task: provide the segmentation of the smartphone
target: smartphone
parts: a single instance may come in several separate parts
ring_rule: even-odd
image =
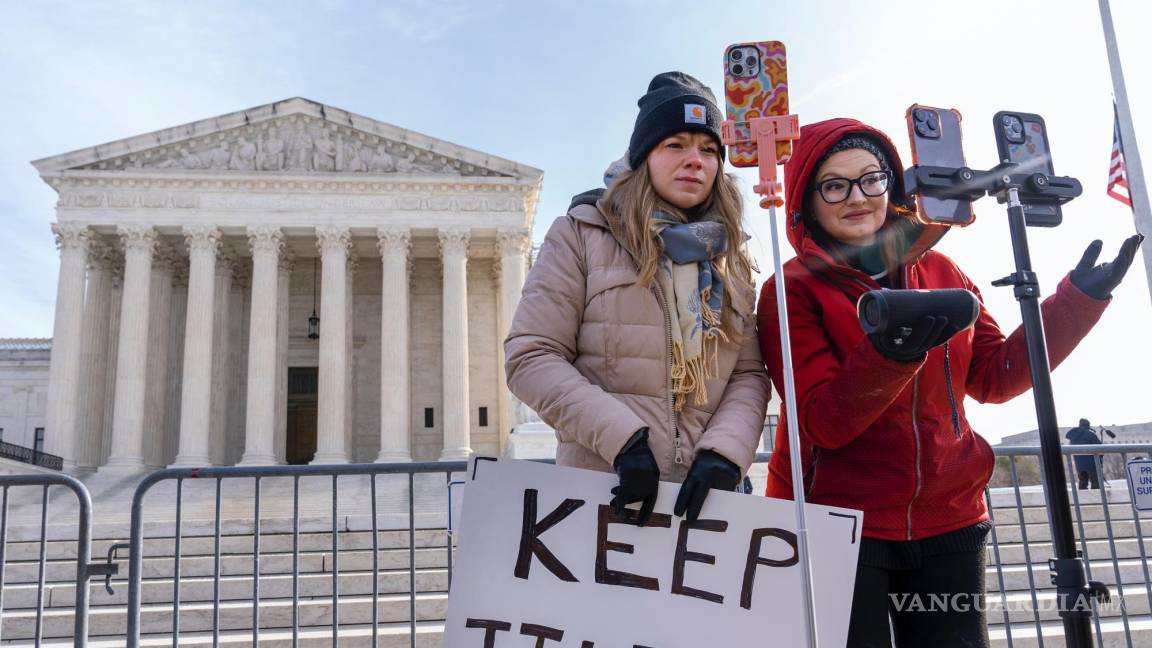
[[[735,123],[736,138],[741,142],[729,146],[728,159],[735,167],[758,167],[757,145],[752,139],[748,121],[754,117],[788,115],[788,94],[786,64],[786,53],[784,44],[778,41],[765,41],[730,45],[726,50],[724,57],[725,98],[727,118]],[[776,154],[778,163],[784,163],[791,155],[791,142],[786,140],[777,142]]]
[[[965,166],[962,142],[961,115],[956,109],[944,109],[914,104],[905,111],[914,165],[959,168]],[[972,223],[975,218],[971,200],[933,197],[915,193],[915,201],[919,219],[925,222],[964,226]]]
[[[999,111],[994,116],[995,136],[1000,162],[1019,164],[1014,173],[1043,173],[1049,176],[1055,176],[1044,120],[1038,115],[1011,111]],[[1030,226],[1054,227],[1062,223],[1062,209],[1057,201],[1041,201],[1022,196],[1026,224]]]

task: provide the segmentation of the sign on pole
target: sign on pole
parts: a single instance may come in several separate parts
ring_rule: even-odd
[[[534,646],[541,648],[653,648],[744,646],[764,644],[791,646],[804,644],[802,587],[792,502],[712,490],[699,520],[692,524],[670,513],[680,485],[662,482],[654,514],[643,529],[634,525],[635,508],[618,516],[608,504],[617,477],[605,473],[510,460],[478,461],[473,466],[461,523],[461,542],[451,584],[444,645],[449,648]],[[807,504],[816,618],[821,646],[845,646],[862,522],[860,511]]]
[[[1133,504],[1137,510],[1143,512],[1152,511],[1152,460],[1142,459],[1135,459],[1128,462],[1127,467],[1128,481]]]

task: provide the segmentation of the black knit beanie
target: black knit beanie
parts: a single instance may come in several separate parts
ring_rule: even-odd
[[[720,126],[723,116],[710,89],[692,76],[678,71],[657,74],[650,83],[647,93],[638,100],[639,111],[629,145],[628,156],[629,166],[634,169],[639,167],[653,147],[669,136],[686,131],[702,132],[711,135],[719,148],[721,161],[726,153],[721,143]]]

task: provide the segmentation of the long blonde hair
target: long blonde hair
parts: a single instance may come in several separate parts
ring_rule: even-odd
[[[660,257],[664,254],[662,240],[656,235],[652,215],[659,210],[683,222],[689,222],[688,214],[660,198],[653,188],[646,161],[638,169],[622,171],[614,180],[598,204],[614,233],[630,252],[638,268],[638,284],[647,286],[655,278]],[[733,312],[746,316],[751,314],[755,291],[752,276],[752,263],[744,244],[745,236],[742,227],[742,198],[734,177],[719,172],[707,199],[694,210],[722,223],[727,235],[727,250],[713,259],[714,271],[720,275],[725,287],[725,295],[722,311],[722,329],[729,339],[734,339]]]

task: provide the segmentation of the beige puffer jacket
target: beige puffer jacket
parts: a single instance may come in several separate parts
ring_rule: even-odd
[[[579,205],[554,222],[530,271],[505,344],[507,380],[510,390],[555,429],[559,440],[557,464],[611,472],[613,460],[629,438],[642,427],[649,427],[649,445],[660,467],[662,480],[682,482],[698,449],[711,449],[748,471],[760,439],[770,388],[758,345],[753,313],[741,314],[740,341],[720,344],[718,377],[708,382],[709,403],[695,408],[691,396],[681,412],[673,412],[670,388],[671,334],[661,295],[654,281],[650,287],[636,286],[637,268],[627,250],[614,237],[600,211],[593,205]]]

